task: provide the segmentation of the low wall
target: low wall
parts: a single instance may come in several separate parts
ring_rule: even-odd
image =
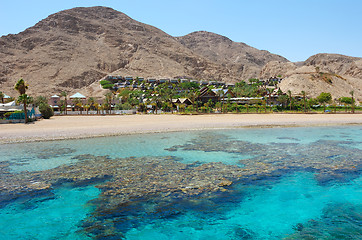
[[[109,114],[104,111],[96,113],[98,112],[96,111],[88,111],[88,114],[87,111],[81,111],[83,112],[77,111],[69,111],[68,110],[67,115],[115,115],[130,114],[135,114],[138,112],[135,110],[112,110]],[[63,111],[61,114],[59,111],[55,111],[54,114],[55,115],[64,115]]]
[[[0,124],[4,124],[19,123],[24,123],[25,121],[24,119],[20,119],[6,120],[2,120],[4,119],[0,120]]]

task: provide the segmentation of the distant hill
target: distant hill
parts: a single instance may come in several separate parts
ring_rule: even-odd
[[[269,60],[287,60],[279,56],[255,49],[242,43],[234,43],[226,38],[212,33],[200,32],[193,33],[183,37],[175,38],[156,28],[136,21],[122,13],[106,7],[93,7],[89,8],[76,8],[59,12],[50,16],[33,26],[18,34],[0,37],[0,88],[9,94],[14,94],[13,85],[22,76],[30,85],[29,91],[38,94],[44,94],[48,95],[65,90],[74,92],[85,88],[108,74],[115,74],[148,77],[161,77],[188,76],[198,79],[211,79],[227,81],[231,82],[252,77],[257,77],[262,66]],[[219,49],[217,58],[211,56],[207,50],[203,50],[201,35],[208,35],[210,49]],[[192,46],[193,41],[200,46],[196,49]],[[227,51],[229,56],[223,56],[222,51]],[[233,56],[233,61],[229,63],[227,59]],[[218,61],[218,57],[224,61]]]
[[[261,68],[267,63],[273,61],[290,62],[283,57],[276,55],[264,50],[259,50],[243,43],[234,42],[228,38],[214,33],[203,31],[194,32],[182,37],[178,37],[179,42],[196,53],[217,64],[220,64],[228,69],[231,75],[237,76],[239,80],[242,79],[246,80],[252,77],[259,77]]]
[[[267,78],[273,76],[282,75],[284,78],[279,87],[284,91],[291,90],[292,93],[297,94],[304,90],[309,96],[315,97],[322,92],[330,92],[333,98],[337,99],[343,96],[347,96],[350,97],[350,92],[354,90],[354,96],[360,101],[362,101],[362,58],[351,57],[337,54],[319,54],[309,57],[305,62],[296,64],[289,62],[270,62],[264,66],[261,72],[261,78]]]
[[[320,66],[321,71],[335,71],[343,77],[347,76],[348,87],[343,85],[345,89],[355,86],[360,87],[361,71],[361,59],[337,55],[315,55],[302,64],[295,64],[282,57],[263,50],[259,50],[242,43],[234,42],[226,37],[204,31],[196,32],[180,37],[173,37],[157,28],[134,20],[122,13],[106,7],[91,7],[70,9],[53,14],[35,25],[18,34],[12,34],[0,37],[0,90],[9,95],[16,95],[13,86],[20,77],[24,78],[30,84],[29,93],[48,96],[59,93],[64,90],[73,93],[79,91],[89,96],[101,96],[105,91],[99,88],[98,80],[110,74],[123,76],[127,75],[145,77],[166,77],[187,76],[197,79],[216,80],[228,82],[234,82],[251,78],[268,77],[280,72],[282,76],[287,76],[285,70],[292,71],[305,67],[312,69],[316,66]],[[298,79],[288,78],[282,84],[283,88],[292,88],[294,92],[302,89],[302,85],[310,89],[308,77]]]

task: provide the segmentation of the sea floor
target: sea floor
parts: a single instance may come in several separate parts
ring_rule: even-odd
[[[198,239],[362,239],[362,126],[237,129],[150,134],[30,143],[6,144],[0,146],[0,239]]]

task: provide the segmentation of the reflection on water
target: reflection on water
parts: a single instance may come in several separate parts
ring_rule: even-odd
[[[13,223],[11,229],[0,228],[5,239],[159,239],[283,239],[360,239],[362,230],[361,207],[362,130],[360,126],[349,127],[242,129],[137,135],[117,137],[7,145],[0,145],[0,189],[0,224]],[[21,220],[28,223],[20,225]]]

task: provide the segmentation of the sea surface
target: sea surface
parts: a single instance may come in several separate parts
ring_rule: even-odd
[[[251,128],[130,135],[72,140],[51,141],[0,145],[0,240],[23,239],[140,239],[144,240],[179,239],[335,239],[362,239],[362,125],[349,126],[277,128]]]

